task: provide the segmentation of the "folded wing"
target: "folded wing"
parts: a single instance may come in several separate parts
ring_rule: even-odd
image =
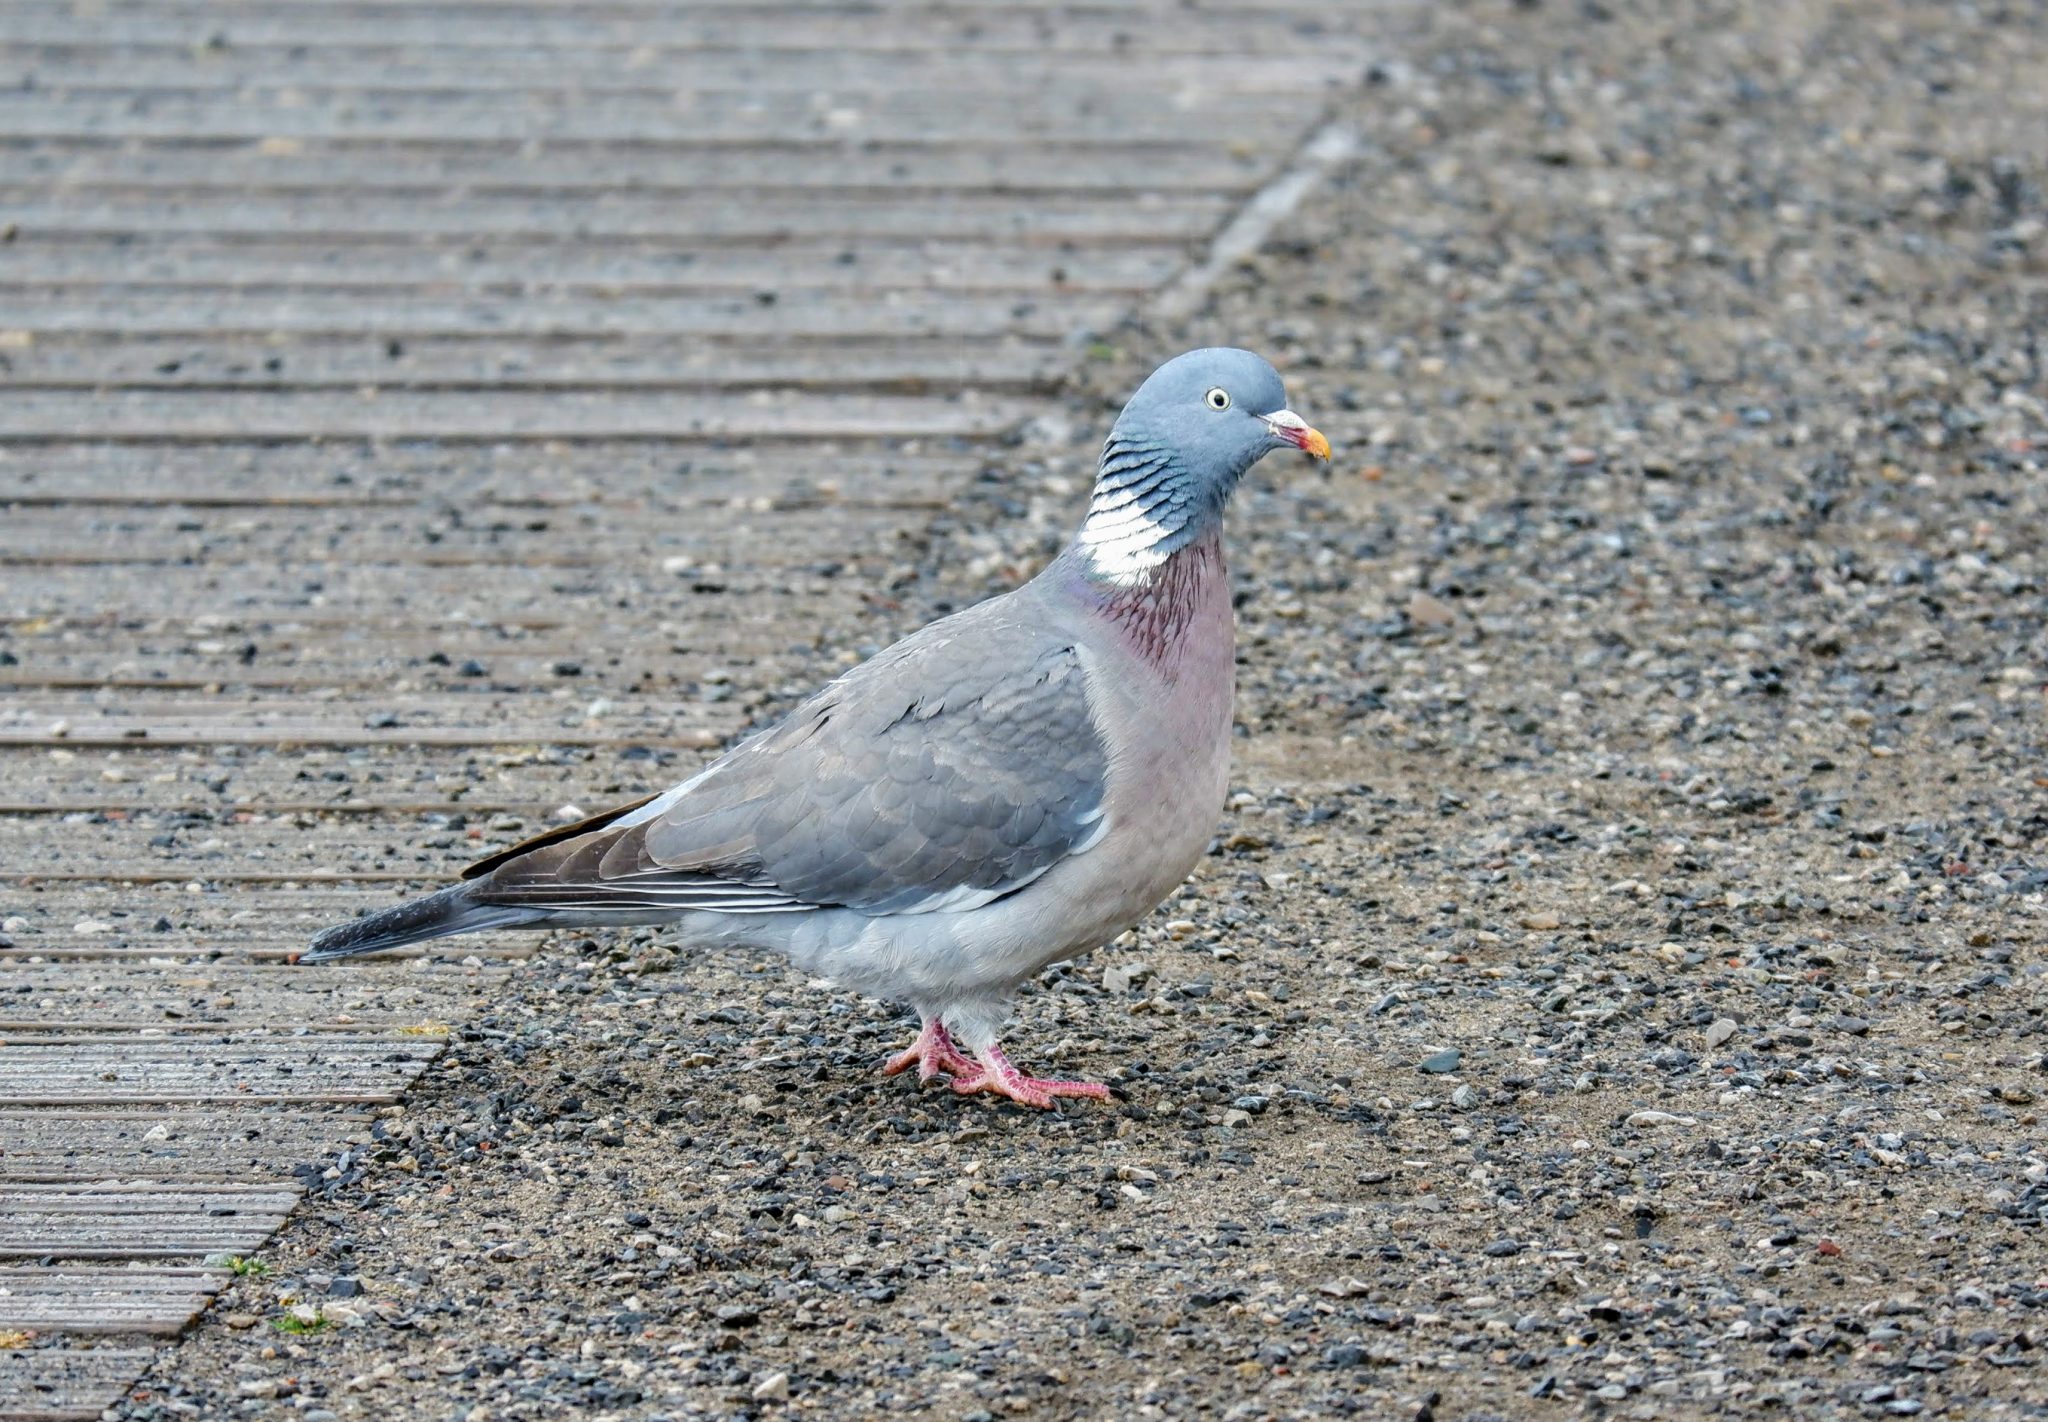
[[[558,833],[483,864],[478,894],[486,902],[601,913],[704,909],[732,913],[787,913],[835,905],[881,916],[970,909],[1015,892],[1070,855],[1088,851],[1106,832],[1106,749],[1090,711],[1083,660],[1074,645],[1006,618],[975,612],[935,624],[824,688],[774,728],[744,743],[697,778],[639,806],[595,819],[587,833]]]

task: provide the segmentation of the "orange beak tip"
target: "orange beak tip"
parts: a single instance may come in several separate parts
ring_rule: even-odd
[[[1290,410],[1281,410],[1263,418],[1271,434],[1280,441],[1293,446],[1320,460],[1328,461],[1332,455],[1328,439]]]

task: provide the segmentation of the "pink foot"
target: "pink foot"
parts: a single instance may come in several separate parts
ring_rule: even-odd
[[[952,1088],[958,1094],[992,1093],[1038,1109],[1052,1109],[1056,1097],[1072,1097],[1106,1101],[1110,1099],[1109,1089],[1103,1084],[1076,1080],[1041,1079],[1026,1076],[1013,1065],[999,1047],[991,1044],[982,1054],[982,1061],[969,1063],[967,1072],[948,1070],[953,1077]]]
[[[935,1018],[925,1021],[918,1037],[910,1047],[890,1060],[883,1068],[884,1074],[896,1075],[916,1065],[921,1084],[942,1072],[957,1079],[980,1070],[980,1065],[960,1050],[941,1021]]]

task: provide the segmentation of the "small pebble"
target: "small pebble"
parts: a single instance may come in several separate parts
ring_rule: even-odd
[[[1641,1127],[1689,1126],[1698,1124],[1696,1118],[1652,1109],[1644,1109],[1631,1113],[1626,1119],[1626,1124]]]
[[[1424,627],[1447,627],[1455,624],[1458,616],[1456,610],[1450,605],[1426,592],[1418,591],[1410,596],[1404,606],[1404,612],[1411,622]]]

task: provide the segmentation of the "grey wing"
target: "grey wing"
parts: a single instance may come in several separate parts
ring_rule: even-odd
[[[731,912],[777,912],[837,905],[876,915],[971,909],[1024,887],[1066,857],[1091,849],[1106,832],[1107,749],[1089,707],[1085,669],[1075,646],[987,617],[955,629],[941,623],[826,687],[776,728],[742,745],[697,779],[590,834],[509,862],[491,874],[490,898],[575,908],[696,907]]]
[[[1024,667],[997,671],[984,660],[897,706],[877,726],[872,703],[839,737],[820,733],[775,768],[783,791],[765,801],[755,830],[756,858],[763,875],[780,889],[808,902],[840,904],[871,913],[910,913],[974,907],[1021,888],[1064,858],[1092,847],[1107,830],[1104,800],[1108,756],[1088,706],[1084,673],[1074,647],[1050,647]],[[687,846],[693,830],[687,821],[674,826],[676,847]],[[1006,661],[1015,648],[995,648]]]

